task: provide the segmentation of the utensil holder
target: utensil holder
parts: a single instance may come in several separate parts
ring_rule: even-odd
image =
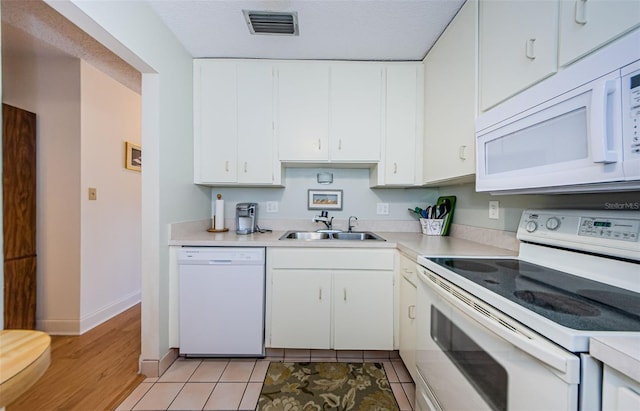
[[[421,227],[422,229],[422,233],[426,235],[436,235],[438,236],[442,235],[444,227],[444,219],[428,219],[420,218]]]

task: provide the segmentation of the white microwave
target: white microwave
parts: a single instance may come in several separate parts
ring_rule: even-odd
[[[523,193],[555,193],[640,190],[640,30],[637,30],[500,105],[478,117],[476,121],[476,190],[500,194]]]

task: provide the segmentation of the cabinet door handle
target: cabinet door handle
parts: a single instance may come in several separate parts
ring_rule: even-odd
[[[345,287],[343,290],[343,298],[346,303],[347,300],[347,291]]]
[[[461,145],[459,148],[459,158],[462,160],[466,160],[466,158],[465,151],[467,146],[465,145]]]
[[[318,139],[318,150],[321,150],[321,139]]]
[[[248,168],[246,160],[244,163],[244,173],[247,173],[248,172]]]
[[[393,174],[397,174],[397,164],[395,161],[393,164]]]
[[[321,302],[322,298],[322,289],[320,286],[319,291],[319,299]]]
[[[531,38],[527,40],[526,45],[526,57],[531,60],[533,60],[536,58],[535,53],[535,49],[534,47],[536,39],[535,38]]]
[[[416,306],[415,305],[412,305],[408,306],[408,318],[410,319],[414,319],[416,318],[415,314],[415,310]]]
[[[339,139],[338,150],[341,150],[342,149],[342,145],[341,141],[343,140]]]
[[[229,161],[227,161],[229,160],[225,161],[225,172],[229,172]]]
[[[576,0],[575,3],[575,8],[574,19],[577,24],[579,24],[583,25],[587,23],[587,0]]]

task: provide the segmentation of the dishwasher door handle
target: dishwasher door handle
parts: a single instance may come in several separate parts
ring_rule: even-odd
[[[214,260],[209,260],[208,263],[209,265],[226,264],[231,264],[232,262],[232,260],[226,259],[212,259]]]

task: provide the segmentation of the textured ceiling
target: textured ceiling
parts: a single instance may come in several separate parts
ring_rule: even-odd
[[[464,0],[292,0],[266,1],[227,0],[146,0],[191,54],[195,57],[303,59],[376,60],[421,60],[463,4]],[[300,31],[300,36],[250,35],[242,11],[243,9],[277,11],[297,11]]]
[[[142,0],[147,2],[194,57],[301,59],[378,60],[421,60],[462,5],[464,0],[281,0],[274,1],[219,0]],[[140,93],[141,74],[40,0],[1,0],[2,13],[2,52],[4,56],[27,54],[72,56],[87,61],[126,86]],[[242,11],[243,9],[267,11],[297,11],[300,29],[300,36],[250,35]]]
[[[141,93],[141,74],[132,67],[43,2],[38,0],[1,0],[2,16],[2,53],[4,58],[34,55],[41,56],[70,56],[86,61],[137,93]]]

